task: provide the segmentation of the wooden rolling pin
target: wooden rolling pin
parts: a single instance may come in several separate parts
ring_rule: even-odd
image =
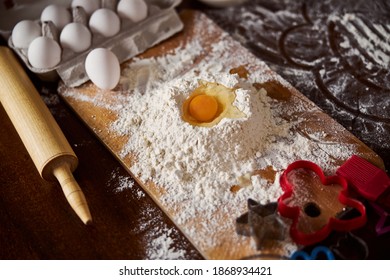
[[[58,180],[69,203],[81,220],[86,224],[92,221],[91,215],[84,195],[78,184],[74,178],[72,173],[76,168],[78,164],[78,159],[49,110],[45,104],[24,70],[11,50],[5,46],[0,46],[0,101],[12,122],[32,159],[42,178],[48,181],[53,181]]]

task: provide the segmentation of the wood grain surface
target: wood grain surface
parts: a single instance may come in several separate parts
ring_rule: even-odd
[[[94,226],[85,227],[66,202],[59,185],[43,181],[40,176],[5,112],[0,105],[0,259],[147,259],[157,250],[151,244],[163,233],[168,233],[172,241],[172,248],[184,251],[184,259],[202,259],[203,257],[149,196],[145,194],[142,188],[134,181],[134,188],[117,191],[123,178],[132,182],[130,175],[100,141],[69,107],[56,96],[57,84],[43,83],[31,75],[35,85],[48,105],[79,159],[80,163],[74,175],[80,184],[88,200],[94,220]],[[374,229],[380,216],[367,204],[368,221],[365,227],[353,231],[353,235],[359,238],[367,245],[367,254],[351,250],[350,254],[343,256],[349,259],[361,258],[378,259],[390,259],[390,235],[377,236]],[[369,137],[364,139],[384,160],[387,167],[390,163],[390,156],[387,148],[379,141],[381,133],[372,128]],[[220,19],[216,12],[220,15],[223,11],[213,10],[195,1],[183,1],[179,8],[190,8],[206,11],[213,19]],[[330,246],[343,246],[344,234],[334,233],[320,244]],[[289,82],[294,82],[294,76],[284,75],[283,70],[287,64],[281,57],[271,63],[274,70],[283,75]],[[342,122],[344,117],[340,108],[326,107],[327,113]],[[277,11],[268,1],[249,1],[249,7],[266,5],[270,10]],[[309,95],[314,92],[307,87],[300,87],[300,83],[294,83],[298,88],[307,89],[301,92]],[[358,135],[359,129],[345,125],[349,130]],[[256,55],[264,59],[267,53],[253,51]],[[258,43],[249,39],[247,44],[253,46]],[[225,22],[220,25],[227,30],[231,30]],[[321,104],[321,99],[312,98],[317,104]],[[235,18],[230,24],[236,26]],[[278,55],[272,55],[268,58],[276,58]],[[311,251],[310,246],[304,250]]]

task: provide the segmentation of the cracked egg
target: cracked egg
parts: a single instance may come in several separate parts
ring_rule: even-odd
[[[200,85],[191,93],[187,100],[184,101],[182,109],[184,120],[192,125],[196,126],[211,127],[219,123],[224,118],[230,118],[232,119],[245,117],[245,114],[238,109],[233,103],[236,97],[235,90],[216,83],[204,81],[200,81]]]

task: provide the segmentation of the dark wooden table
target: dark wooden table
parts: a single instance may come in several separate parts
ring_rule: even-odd
[[[56,95],[57,83],[43,83],[30,75],[79,158],[80,163],[74,174],[86,195],[94,220],[93,226],[85,226],[70,208],[57,184],[45,182],[41,179],[4,110],[0,105],[0,259],[145,259],[178,256],[185,259],[202,259],[202,257],[170,220],[143,191],[94,135]],[[336,0],[318,4],[314,1],[293,1],[287,6],[284,1],[250,0],[246,5],[227,10],[213,9],[194,1],[184,1],[177,9],[190,8],[202,10],[287,80],[381,156],[388,169],[390,165],[390,69],[373,63],[370,74],[359,57],[370,55],[362,50],[355,56],[349,56],[336,47],[345,38],[340,26],[329,21],[330,14],[347,13],[361,15],[365,24],[371,27],[375,24],[388,24],[384,31],[390,34],[390,1],[344,1],[341,7]],[[322,243],[326,245],[341,248],[349,242],[360,242],[359,252],[343,253],[344,258],[390,259],[390,233],[378,237],[375,232],[375,226],[380,216],[366,203],[369,220],[365,227],[352,232],[353,240],[347,240],[348,235],[335,233]],[[361,88],[364,84],[372,96],[381,96],[380,104],[383,108],[368,108]],[[344,92],[334,92],[334,81],[341,76],[349,83]],[[385,56],[390,57],[390,42],[379,33],[378,37],[385,41],[387,49],[383,50]],[[161,244],[170,245],[170,250],[164,251]],[[248,19],[258,24],[249,28]],[[336,65],[337,59],[343,62]]]

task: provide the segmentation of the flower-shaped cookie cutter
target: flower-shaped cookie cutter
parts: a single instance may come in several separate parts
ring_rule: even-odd
[[[296,243],[304,245],[310,245],[321,241],[327,237],[332,230],[341,231],[350,231],[358,228],[362,226],[366,223],[366,210],[363,204],[359,201],[348,197],[348,183],[342,176],[334,176],[326,177],[321,168],[313,162],[303,160],[299,160],[289,165],[280,178],[280,184],[284,192],[278,200],[278,210],[281,216],[292,219],[292,223],[290,227],[290,234],[292,238]],[[344,212],[347,208],[353,208],[357,210],[360,215],[347,220],[338,218],[338,216]]]

